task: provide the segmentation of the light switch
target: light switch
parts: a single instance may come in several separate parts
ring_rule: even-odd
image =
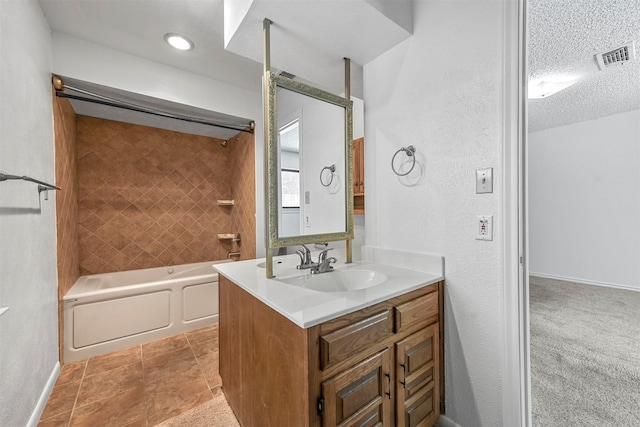
[[[476,194],[489,193],[493,192],[493,168],[486,168],[484,169],[478,169],[476,172]]]

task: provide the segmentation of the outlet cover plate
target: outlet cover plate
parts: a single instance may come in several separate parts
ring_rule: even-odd
[[[478,215],[476,222],[476,240],[493,241],[493,215]]]

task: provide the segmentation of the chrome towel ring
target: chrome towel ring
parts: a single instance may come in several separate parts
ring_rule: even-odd
[[[336,168],[335,164],[331,164],[333,165],[323,167],[320,173],[320,182],[324,187],[328,187],[332,184],[334,177],[334,173],[336,169]],[[323,174],[325,170],[329,170],[331,174],[329,182],[325,184],[324,180],[323,179]]]
[[[410,145],[411,146],[400,148],[393,156],[391,162],[391,167],[394,173],[399,176],[405,176],[409,174],[414,169],[416,161],[415,154],[416,150],[414,146]],[[396,169],[394,165],[395,157],[401,152],[405,152],[407,156],[412,158],[413,161],[411,167],[407,172],[403,173],[399,173]]]

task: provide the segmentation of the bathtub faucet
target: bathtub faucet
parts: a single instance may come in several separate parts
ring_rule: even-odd
[[[312,268],[318,265],[312,261],[311,253],[307,246],[301,245],[303,249],[295,251],[300,256],[301,263],[297,267],[297,269],[305,269]]]

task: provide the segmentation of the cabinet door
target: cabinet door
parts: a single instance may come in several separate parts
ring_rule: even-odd
[[[353,162],[354,184],[354,194],[364,194],[364,148],[363,146],[364,138],[360,138],[353,141]]]
[[[396,404],[396,423],[398,427],[433,426],[439,415],[439,361],[438,322],[413,334],[396,344],[396,375],[397,381]]]
[[[391,365],[389,348],[365,360],[322,383],[322,393],[324,401],[324,409],[322,419],[322,426],[327,427],[339,426],[360,427],[389,426],[391,419]]]

